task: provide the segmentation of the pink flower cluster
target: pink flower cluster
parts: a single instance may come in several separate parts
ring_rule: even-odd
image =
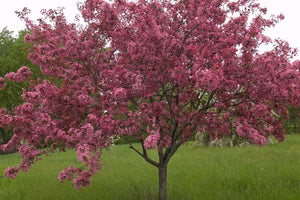
[[[36,148],[35,147],[24,144],[25,145],[20,145],[18,148],[18,150],[21,155],[23,159],[23,160],[18,167],[18,169],[24,171],[28,171],[31,167],[33,163],[34,165],[35,160],[37,160],[37,157],[41,154],[41,150],[36,150]]]
[[[171,145],[172,139],[169,135],[165,135],[165,137],[164,135],[160,141],[159,148],[160,149],[164,149],[162,148],[169,147]]]
[[[13,167],[11,167],[7,168],[4,172],[5,176],[9,178],[15,178],[19,171],[17,168]]]
[[[144,141],[144,145],[145,149],[154,149],[158,142],[160,138],[160,134],[158,133],[154,133],[156,134],[150,134]]]
[[[30,103],[23,103],[23,104],[18,106],[15,108],[15,112],[21,115],[26,115],[30,114],[28,115],[32,114],[33,110],[34,112],[34,105]]]
[[[257,130],[253,128],[244,120],[238,120],[237,123],[237,130],[236,128],[237,134],[240,138],[241,137],[247,138],[255,144],[262,146],[267,142],[266,136],[260,134]]]
[[[85,162],[88,161],[90,152],[90,148],[89,145],[85,144],[83,145],[77,145],[76,149],[76,153],[79,161],[81,162]]]
[[[86,105],[90,104],[92,100],[91,99],[89,96],[90,95],[84,94],[82,94],[77,97],[78,99],[79,104],[82,105]]]
[[[36,150],[36,148],[35,147],[24,144],[25,145],[20,145],[18,149],[19,152],[23,158],[26,158],[26,160],[32,160],[36,158],[37,156],[41,154],[41,151],[40,150]]]
[[[20,145],[18,149],[23,159],[23,160],[16,169],[16,167],[10,167],[6,170],[4,172],[6,177],[11,178],[15,178],[19,171],[28,171],[31,167],[34,162],[34,161],[41,153],[41,151],[40,150],[36,150],[35,147],[31,147],[27,145]],[[7,151],[8,151],[9,146],[8,148],[6,144],[5,146],[2,146],[2,150]],[[16,139],[13,138],[10,142],[13,143],[11,142]],[[15,142],[16,144],[16,141]]]
[[[6,87],[6,83],[4,78],[2,77],[0,77],[0,90],[4,90]]]
[[[197,82],[197,86],[204,88],[210,91],[214,91],[219,85],[222,80],[222,73],[216,70],[212,70],[206,69],[204,70],[202,70],[196,71],[196,78],[198,79]]]
[[[92,173],[87,171],[82,170],[82,171],[79,172],[77,177],[74,179],[73,183],[74,187],[78,190],[82,187],[86,187],[90,185]]]
[[[9,125],[12,121],[13,119],[14,118],[9,115],[5,113],[1,114],[3,115],[0,114],[1,118],[0,116],[0,127],[7,125]]]
[[[114,89],[113,93],[113,97],[116,99],[122,99],[126,98],[126,93],[127,95],[126,90],[127,89],[121,88],[118,88]]]
[[[76,168],[72,166],[71,166],[66,169],[61,171],[58,177],[58,178],[60,182],[64,182],[64,180],[68,180],[69,181],[73,179],[75,173],[76,175],[77,173],[77,177],[73,180],[73,184],[76,189],[80,189],[81,187],[85,187],[90,185],[92,173],[81,169],[80,168]]]
[[[69,181],[73,179],[73,175],[75,171],[75,168],[72,166],[71,166],[66,169],[61,171],[58,177],[58,178],[60,182],[64,182],[64,180],[68,180]]]
[[[25,81],[29,79],[31,74],[32,74],[29,68],[25,66],[22,66],[16,73],[12,72],[6,74],[5,77],[6,78],[11,81],[20,82]]]
[[[21,109],[23,114],[30,113],[34,110],[34,108],[33,104],[29,103],[24,103],[23,105],[22,103],[22,108]]]

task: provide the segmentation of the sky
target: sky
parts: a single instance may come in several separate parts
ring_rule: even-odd
[[[83,0],[28,0],[5,0],[5,3],[2,4],[0,8],[0,30],[7,26],[8,30],[14,31],[17,32],[20,30],[25,29],[25,23],[19,19],[15,13],[16,10],[21,10],[25,7],[26,7],[31,10],[30,18],[32,19],[36,19],[40,17],[41,17],[40,10],[45,9],[61,7],[65,7],[65,14],[67,18],[68,21],[74,21],[74,18],[77,13],[78,15],[77,5],[76,7],[77,2],[83,2]]]
[[[83,2],[83,0],[20,0],[7,0],[0,6],[0,30],[6,27],[10,30],[17,32],[25,28],[24,22],[17,18],[16,14],[14,13],[16,10],[20,10],[25,7],[29,8],[32,12],[31,15],[32,19],[40,18],[40,10],[46,8],[50,8],[65,7],[65,12],[66,16],[69,21],[73,21],[76,14],[78,14],[76,4],[79,1]],[[300,0],[258,0],[262,5],[268,8],[269,13],[276,14],[284,13],[286,19],[281,22],[274,28],[267,30],[266,34],[272,38],[280,38],[289,42],[290,46],[296,48],[300,49],[300,14],[299,10],[300,6]],[[299,54],[296,58],[300,59]]]

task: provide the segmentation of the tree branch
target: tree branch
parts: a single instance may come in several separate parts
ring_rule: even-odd
[[[182,144],[182,140],[178,141],[178,142],[173,144],[167,154],[165,152],[164,157],[164,162],[167,163],[169,162],[170,158],[174,155],[177,150],[181,145]]]
[[[178,58],[180,56],[183,50],[185,43],[189,36],[192,32],[193,31],[196,29],[199,24],[194,25],[191,29],[190,31],[189,29],[189,31],[185,33],[185,35],[183,39],[183,41],[178,54]]]
[[[141,141],[143,152],[144,153],[142,153],[133,146],[131,142],[128,141],[129,144],[129,148],[134,150],[137,154],[144,158],[145,160],[151,164],[156,167],[159,167],[159,164],[148,157],[147,152],[143,145],[142,141]]]

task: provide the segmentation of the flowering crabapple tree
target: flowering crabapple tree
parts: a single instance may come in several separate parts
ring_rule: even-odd
[[[181,145],[194,136],[196,132],[208,132],[211,138],[221,138],[234,132],[260,146],[265,145],[267,137],[272,136],[282,142],[285,137],[280,120],[288,117],[288,105],[296,106],[300,103],[299,61],[291,62],[296,53],[286,42],[279,40],[273,41],[262,33],[265,29],[273,26],[282,19],[282,15],[266,18],[267,9],[262,7],[254,0],[181,0],[177,1],[155,0],[143,0],[132,2],[121,0],[109,3],[102,0],[87,0],[78,6],[85,24],[78,26],[67,22],[62,10],[42,10],[43,17],[36,24],[28,18],[28,8],[18,13],[25,22],[31,33],[25,36],[25,41],[30,44],[29,57],[33,64],[40,66],[42,78],[36,79],[27,67],[22,67],[16,72],[12,72],[0,79],[0,88],[4,89],[8,80],[17,82],[29,80],[30,84],[22,93],[24,104],[17,106],[12,114],[4,109],[0,110],[0,126],[12,128],[15,134],[10,141],[0,148],[5,151],[17,147],[23,159],[19,166],[7,168],[5,176],[14,178],[19,171],[27,171],[40,155],[50,152],[54,149],[75,148],[79,162],[85,163],[86,167],[78,168],[71,166],[59,174],[59,181],[72,180],[75,188],[89,185],[91,178],[101,167],[100,157],[102,149],[111,146],[111,136],[131,136],[140,141],[141,149],[129,143],[129,147],[149,163],[158,168],[159,180],[159,200],[167,200],[167,166],[170,159]],[[273,50],[260,53],[258,49],[261,44],[273,43]],[[158,153],[158,161],[148,156],[148,149],[156,149]],[[51,148],[40,149],[44,144]]]

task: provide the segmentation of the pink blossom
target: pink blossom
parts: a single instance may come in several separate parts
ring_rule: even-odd
[[[36,150],[36,148],[31,146],[25,145],[20,145],[18,149],[22,157],[26,157],[26,158],[31,160],[32,159],[36,158],[41,152],[40,150]]]
[[[121,88],[116,88],[115,90],[114,88],[113,95],[115,99],[121,99],[126,98],[126,93],[127,95],[126,90],[127,89]]]
[[[4,78],[2,77],[0,77],[0,90],[4,90],[6,87],[6,83]]]
[[[0,149],[5,152],[7,152],[11,151],[16,148],[16,147],[20,142],[20,136],[19,136],[15,134],[14,134],[7,144],[4,144],[0,146]]]
[[[172,138],[168,135],[164,135],[166,136],[163,136],[161,142],[160,140],[159,148],[162,149],[164,147],[169,147],[170,146],[172,142]]]
[[[30,103],[25,103],[23,104],[22,104],[21,108],[22,114],[25,114],[30,113],[34,110],[34,106]]]
[[[35,102],[35,100],[38,100],[41,96],[40,92],[33,91],[31,92],[26,92],[22,94],[22,98],[25,99],[26,99],[32,102]]]
[[[91,179],[91,175],[92,175],[91,173],[86,171],[82,171],[82,173],[81,171],[75,179],[74,178],[73,184],[76,189],[80,189],[81,187],[85,187],[90,185]]]
[[[32,73],[28,67],[27,66],[23,66],[17,70],[17,74],[18,74],[23,77],[25,78],[23,79],[25,79],[29,78]]]
[[[99,124],[99,120],[97,116],[96,115],[91,113],[91,115],[90,113],[87,117],[87,122],[91,123],[91,124],[95,125]]]
[[[13,167],[11,167],[7,168],[4,172],[5,176],[9,178],[15,178],[17,174],[19,171],[17,168]]]
[[[64,182],[64,180],[68,180],[68,181],[73,179],[75,173],[76,175],[77,173],[77,177],[73,180],[73,184],[76,189],[80,189],[81,187],[85,187],[90,185],[92,173],[88,171],[79,169],[80,168],[75,168],[72,166],[71,166],[66,169],[61,171],[58,178],[60,182]]]
[[[11,81],[19,80],[18,79],[17,74],[13,72],[10,72],[6,74],[5,77],[6,78]]]
[[[31,35],[30,34],[26,34],[24,38],[24,42],[27,43],[29,43],[31,40]]]
[[[87,162],[87,161],[89,158],[90,147],[87,145],[77,145],[76,149],[76,153],[79,161],[82,162]]]
[[[158,133],[154,133],[156,134],[151,134],[145,139],[144,144],[145,149],[154,149],[160,138],[160,134]]]
[[[7,73],[4,77],[11,81],[20,82],[27,80],[28,80],[29,77],[30,79],[31,72],[29,68],[25,66],[24,66],[20,68],[19,68],[17,72],[16,73],[12,72]]]
[[[7,124],[10,124],[12,122],[13,118],[14,117],[10,117],[12,116],[6,114],[2,115],[0,113],[1,118],[0,116],[0,127],[2,123],[3,125]]]
[[[267,137],[261,134],[255,129],[250,126],[246,121],[242,121],[238,120],[237,123],[237,132],[238,136],[243,138],[247,138],[255,144],[257,144],[261,146],[265,144],[267,141]]]
[[[91,99],[88,95],[84,94],[82,94],[77,97],[80,104],[83,105],[87,105],[91,103]]]
[[[60,182],[64,182],[64,180],[68,180],[69,181],[73,179],[73,175],[75,172],[75,168],[72,166],[71,166],[66,169],[61,171],[58,177],[58,178]]]

